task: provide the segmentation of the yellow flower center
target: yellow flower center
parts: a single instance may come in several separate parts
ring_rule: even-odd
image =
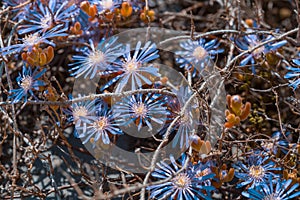
[[[78,120],[80,117],[84,117],[88,115],[88,111],[85,107],[81,106],[78,107],[73,111],[74,121]]]
[[[109,10],[113,8],[114,4],[113,0],[102,0],[101,4],[104,10]]]
[[[108,121],[106,117],[100,117],[96,123],[96,126],[98,130],[104,130],[108,124]]]
[[[139,68],[140,64],[134,60],[132,60],[124,64],[124,68],[129,72],[130,72],[130,73],[135,71]]]
[[[105,62],[105,54],[101,51],[96,51],[94,52],[89,55],[89,59],[92,65],[95,66],[96,66]]]
[[[146,115],[148,110],[147,109],[145,105],[146,104],[139,102],[141,103],[137,103],[133,105],[133,109],[132,107],[134,113],[139,116],[144,118]]]
[[[207,54],[207,52],[203,47],[199,46],[193,51],[193,55],[197,60],[201,60],[205,58]]]
[[[26,91],[27,91],[31,88],[32,84],[32,77],[28,76],[27,76],[21,79],[21,87]]]
[[[273,149],[274,147],[274,143],[272,142],[267,142],[262,145],[262,146],[267,149]]]
[[[264,176],[265,172],[263,168],[264,167],[258,166],[254,166],[254,165],[250,167],[250,175],[255,178],[258,179]]]
[[[189,186],[191,180],[190,179],[187,175],[188,174],[181,174],[177,175],[173,180],[173,182],[177,187],[181,188],[185,188]]]
[[[32,34],[25,36],[22,40],[25,45],[28,46],[33,46],[38,43],[38,42],[40,38],[38,34]]]
[[[264,46],[260,46],[262,47],[256,48],[256,49],[252,51],[252,55],[256,58],[257,58],[265,51],[265,47]],[[259,42],[255,42],[254,44],[250,45],[250,49],[251,49],[256,46],[260,44]]]
[[[41,26],[42,26],[44,30],[46,30],[51,27],[52,22],[52,18],[50,14],[47,16],[45,16],[45,17],[41,19]]]

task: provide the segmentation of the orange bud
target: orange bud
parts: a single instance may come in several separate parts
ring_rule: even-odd
[[[56,91],[54,87],[50,86],[46,88],[48,89],[44,92],[44,96],[46,97],[48,101],[52,101],[53,102],[58,101],[59,97],[59,96]],[[55,105],[50,105],[50,108],[54,109],[52,110],[56,110],[60,107]]]
[[[194,135],[190,137],[191,145],[192,149],[197,152],[199,152],[204,142],[201,140],[199,136],[195,135]]]
[[[247,19],[245,20],[246,24],[250,27],[254,27],[253,26],[254,23],[252,19]]]
[[[146,21],[146,14],[145,13],[141,13],[140,15],[140,19],[144,21]]]
[[[251,103],[249,102],[247,102],[244,107],[240,116],[240,120],[243,121],[244,120],[249,116],[251,108]]]
[[[121,15],[124,17],[128,17],[132,15],[132,10],[133,12],[132,6],[127,2],[123,2],[121,8]]]
[[[90,3],[87,1],[85,1],[80,4],[80,8],[86,13],[89,14]]]
[[[81,30],[81,25],[78,21],[76,22],[75,22],[74,26],[71,26],[70,29],[71,33],[75,34],[76,35],[80,35],[84,32]]]
[[[94,17],[95,17],[97,13],[97,9],[96,5],[94,5],[90,7],[89,10],[88,15],[93,18]]]
[[[238,116],[236,116],[235,119],[234,123],[235,125],[239,125],[241,120],[240,121],[240,117]]]
[[[221,167],[221,170],[226,170],[227,169],[227,165],[225,164],[224,163]]]
[[[230,182],[234,177],[234,172],[235,172],[234,168],[230,168],[228,173],[229,179]]]
[[[209,141],[205,141],[201,140],[199,136],[195,135],[194,135],[190,137],[191,145],[192,149],[197,152],[201,154],[208,154],[211,150],[211,145]]]
[[[230,168],[226,176],[222,178],[225,179],[222,181],[226,182],[230,182],[234,177],[234,169],[232,168]]]
[[[76,23],[75,21],[74,27],[76,31],[77,29],[77,31],[81,29],[81,25],[78,21]]]
[[[40,48],[38,48],[36,52],[37,53],[42,53],[43,50]]]
[[[21,54],[22,60],[26,61],[27,59],[27,53],[24,52]]]
[[[227,128],[231,128],[235,125],[234,124],[230,122],[227,122],[223,125]]]
[[[227,104],[230,109],[231,106],[231,95],[227,95],[226,98]]]
[[[47,63],[50,63],[52,60],[54,56],[54,50],[52,46],[49,46],[47,49]]]
[[[47,58],[45,53],[41,53],[40,56],[39,65],[42,66],[46,64],[47,62]]]
[[[115,8],[114,11],[115,14],[118,15],[120,14],[120,9],[119,8]]]
[[[228,114],[226,117],[227,121],[233,123],[237,120],[234,119],[237,117],[233,114]]]
[[[112,21],[114,17],[114,13],[112,12],[105,12],[105,18],[108,20]]]
[[[148,22],[154,21],[155,17],[155,12],[152,10],[147,10],[145,7],[144,9],[140,15],[140,19],[144,21],[146,23],[150,23]]]
[[[36,63],[31,57],[27,57],[27,60],[26,60],[29,65],[34,66],[35,66],[35,62]]]
[[[148,13],[148,14],[151,18],[152,19],[154,19],[155,13],[153,10],[149,10]],[[152,21],[154,20],[150,20]]]
[[[227,110],[226,109],[225,114],[226,117],[231,114],[229,110]]]

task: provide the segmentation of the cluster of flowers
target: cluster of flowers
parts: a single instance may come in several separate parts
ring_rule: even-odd
[[[275,62],[276,63],[278,62],[278,58],[275,54],[280,54],[280,52],[275,50],[277,50],[288,43],[285,39],[277,42],[275,37],[269,34],[266,38],[263,34],[261,37],[256,34],[250,34],[255,31],[258,27],[257,27],[256,23],[251,20],[248,20],[248,24],[253,28],[248,28],[246,32],[248,34],[240,38],[234,40],[235,44],[240,51],[244,53],[244,57],[240,63],[240,66],[243,67],[247,65],[250,61],[251,65],[252,73],[256,74],[255,66],[257,66]],[[294,66],[286,66],[286,69],[290,71],[283,77],[287,79],[292,79],[290,85],[292,87],[296,90],[300,83],[300,75],[299,71],[300,63],[300,53],[298,53],[298,58],[294,58],[290,63]],[[282,58],[283,56],[279,56]],[[288,63],[285,59],[286,63]]]
[[[120,127],[134,127],[139,133],[146,126],[150,132],[156,124],[160,125],[159,134],[164,135],[171,123],[182,111],[184,104],[192,95],[192,89],[188,87],[178,87],[168,91],[175,95],[151,92],[143,93],[141,89],[163,89],[168,82],[159,72],[159,66],[151,63],[160,57],[155,43],[149,41],[144,44],[140,41],[133,47],[129,44],[119,43],[117,37],[102,38],[99,43],[91,38],[85,47],[77,48],[77,55],[73,55],[69,66],[70,75],[76,78],[82,77],[86,79],[101,78],[108,78],[107,82],[100,86],[99,92],[108,93],[114,89],[114,93],[121,93],[125,91],[133,91],[131,95],[117,99],[114,104],[103,99],[85,100],[80,100],[81,94],[76,99],[70,96],[69,101],[73,103],[68,109],[64,109],[68,122],[75,125],[75,136],[82,139],[83,144],[92,143],[94,148],[100,143],[109,144],[116,140],[117,136],[125,133]],[[36,101],[40,101],[42,90],[45,94],[52,92],[47,87],[47,66],[55,56],[54,49],[58,43],[65,40],[72,35],[78,37],[80,42],[85,41],[84,36],[96,35],[94,28],[99,26],[108,21],[114,22],[120,18],[129,18],[132,13],[132,8],[137,9],[141,8],[140,4],[129,1],[120,2],[109,0],[82,2],[80,7],[55,0],[50,0],[48,4],[43,1],[37,1],[19,10],[15,10],[17,13],[16,18],[26,21],[19,26],[18,33],[21,37],[19,43],[0,48],[2,62],[6,60],[8,56],[21,56],[24,64],[22,71],[15,80],[19,88],[10,90],[10,97],[11,103],[17,103],[24,99],[26,103],[31,96]],[[276,167],[269,154],[276,155],[280,146],[280,152],[286,154],[291,145],[287,139],[288,134],[277,132],[273,135],[273,143],[263,145],[264,152],[249,152],[248,165],[238,162],[235,166],[236,173],[225,168],[217,169],[217,163],[200,160],[189,160],[185,153],[176,163],[174,157],[170,157],[171,164],[164,162],[159,163],[152,176],[157,179],[168,180],[162,183],[152,185],[147,188],[151,192],[150,198],[189,199],[211,199],[211,192],[220,187],[220,182],[227,182],[233,179],[233,174],[242,181],[237,188],[248,186],[248,190],[242,193],[245,197],[252,199],[292,199],[300,195],[300,191],[294,192],[299,185],[287,176],[284,180],[279,174],[280,167]],[[244,55],[240,63],[241,68],[250,63],[252,74],[256,73],[255,65],[260,62],[279,60],[276,54],[280,54],[280,48],[288,43],[284,40],[278,42],[274,36],[259,36],[251,32],[257,27],[253,26],[246,31],[244,36],[233,40],[234,44]],[[203,38],[195,40],[189,39],[180,43],[181,50],[176,51],[176,63],[194,77],[199,76],[196,66],[204,68],[226,49],[220,47],[219,39]],[[193,112],[193,104],[190,109],[186,109],[171,130],[174,135],[173,148],[184,147],[188,148],[193,141],[190,137],[194,131]],[[296,90],[300,83],[300,53],[299,57],[286,62],[292,65],[285,68],[289,71],[284,77],[290,80],[290,86]],[[154,13],[145,8],[141,12],[140,18],[144,21],[149,21],[153,20]],[[13,2],[6,0],[5,4],[14,6]],[[239,123],[232,123],[226,128],[230,128]],[[247,106],[247,115],[250,111],[250,106]],[[242,115],[241,121],[246,118]]]
[[[179,160],[180,164],[178,165],[172,156],[170,156],[171,166],[164,162],[159,163],[157,167],[151,175],[159,180],[169,180],[160,184],[149,186],[147,189],[151,191],[151,198],[164,199],[212,199],[211,194],[212,191],[216,191],[216,188],[220,187],[219,183],[231,181],[233,177],[233,169],[229,170],[222,167],[218,174],[215,169],[214,162],[208,161],[204,164],[199,161],[196,164],[186,159],[185,153]],[[256,200],[269,199],[294,199],[300,195],[300,191],[294,192],[300,184],[295,182],[291,179],[282,179],[279,175],[272,172],[281,170],[281,167],[274,167],[275,163],[271,161],[269,156],[260,154],[263,152],[254,152],[248,159],[248,166],[239,161],[235,166],[236,169],[244,172],[234,172],[235,176],[244,181],[237,185],[237,188],[246,186],[250,186],[242,195],[247,198]]]
[[[292,173],[285,171],[282,175],[282,168],[275,165],[278,165],[272,160],[272,156],[275,156],[281,153],[285,156],[288,154],[287,149],[296,149],[296,145],[289,142],[291,135],[289,131],[284,135],[278,131],[273,134],[271,142],[262,144],[263,150],[249,151],[247,156],[246,163],[239,161],[231,166],[235,167],[228,170],[225,164],[219,169],[214,161],[205,159],[196,160],[193,155],[189,161],[185,153],[179,160],[180,164],[177,165],[172,155],[170,158],[171,162],[171,166],[164,161],[157,164],[157,167],[151,175],[159,180],[169,180],[162,183],[153,185],[146,188],[151,191],[151,196],[160,199],[164,198],[171,199],[212,199],[211,192],[216,191],[223,183],[232,181],[234,176],[242,181],[235,188],[246,188],[242,195],[247,198],[256,200],[269,199],[294,199],[300,195],[300,191],[295,191],[299,186],[300,182],[296,171]],[[201,143],[197,140],[192,142],[193,151],[197,149],[193,146]]]
[[[207,199],[211,199],[211,191],[216,190],[212,185],[212,179],[215,175],[210,168],[212,164],[211,162],[203,163],[199,162],[193,163],[187,159],[187,157],[184,153],[179,160],[179,164],[177,164],[173,156],[170,156],[171,166],[164,162],[159,163],[157,168],[152,172],[152,176],[160,180],[169,180],[160,184],[149,186],[147,189],[151,191],[151,195],[150,198],[165,199],[201,199],[199,198]]]
[[[266,152],[256,151],[252,151],[248,159],[248,166],[239,161],[234,167],[239,171],[234,173],[236,177],[243,181],[237,185],[237,188],[248,186],[247,192],[243,192],[242,195],[251,199],[293,199],[300,195],[300,191],[294,193],[294,191],[299,185],[299,183],[295,182],[291,179],[283,179],[281,175],[277,174],[283,169],[280,167],[275,167],[276,164],[271,159]],[[276,183],[276,186],[274,190],[274,183]]]

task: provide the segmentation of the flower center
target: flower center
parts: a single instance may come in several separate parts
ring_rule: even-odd
[[[130,73],[131,73],[135,71],[139,68],[140,64],[134,60],[132,60],[124,64],[124,68]]]
[[[46,30],[51,27],[52,22],[52,18],[51,15],[47,15],[49,16],[45,16],[45,17],[41,19],[41,25],[44,30]]]
[[[73,114],[75,121],[79,119],[80,117],[84,117],[88,115],[88,111],[85,107],[81,106],[80,106],[76,108],[75,109],[73,112]]]
[[[207,54],[207,51],[201,46],[199,46],[193,51],[193,55],[197,60],[201,60],[205,58]]]
[[[93,66],[97,66],[101,64],[105,63],[105,54],[101,51],[96,51],[94,52],[89,55],[89,59]]]
[[[135,114],[136,115],[143,118],[146,117],[148,111],[144,103],[139,102],[139,103],[134,104],[132,109]]]
[[[265,47],[264,46],[260,46],[262,47],[256,48],[256,49],[252,51],[252,55],[256,58],[257,58],[265,51]],[[259,42],[256,42],[251,45],[250,43],[250,49],[251,49],[256,46],[259,45]]]
[[[33,80],[31,76],[25,76],[27,77],[23,77],[21,80],[21,86],[26,92],[31,88]]]
[[[101,3],[104,10],[109,10],[113,8],[114,4],[113,0],[103,0]]]
[[[26,36],[24,36],[26,37],[22,39],[25,46],[33,46],[38,43],[38,42],[40,38],[38,35],[39,34],[31,34]]]
[[[262,145],[265,149],[272,150],[274,147],[274,143],[272,142],[267,142]]]
[[[265,172],[263,168],[264,167],[258,166],[253,165],[253,166],[250,167],[250,175],[256,179],[262,178],[264,176]]]
[[[273,194],[267,195],[266,198],[265,196],[263,200],[281,200],[281,199],[277,194],[271,193]]]
[[[189,185],[191,181],[189,177],[188,178],[187,174],[180,174],[178,175],[173,179],[173,183],[179,188],[187,188]]]
[[[108,121],[106,117],[100,117],[96,123],[96,126],[98,130],[104,130],[108,124]]]

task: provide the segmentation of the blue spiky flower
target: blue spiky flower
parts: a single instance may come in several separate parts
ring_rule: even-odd
[[[118,135],[123,134],[122,130],[120,129],[119,128],[119,124],[117,118],[116,113],[114,113],[106,106],[98,105],[96,109],[96,115],[92,116],[88,122],[86,124],[86,130],[85,130],[81,127],[80,126],[77,130],[79,133],[78,137],[84,139],[82,144],[86,144],[92,137],[93,139],[93,147],[97,146],[96,145],[96,142],[100,139],[103,143],[104,144],[109,144],[110,140],[109,135]],[[104,102],[100,102],[101,105]]]
[[[189,105],[185,107],[186,102],[191,98],[193,93],[189,86],[180,86],[178,90],[174,89],[171,91],[177,95],[175,96],[167,96],[166,99],[167,104],[170,114],[168,117],[170,123],[166,123],[164,128],[160,132],[161,136],[162,135],[166,134],[167,130],[174,119],[183,112],[182,116],[177,120],[171,130],[175,135],[172,141],[172,147],[175,148],[179,144],[180,148],[188,148],[190,143],[190,136],[196,131],[199,124],[198,116],[195,112],[198,106],[196,99],[191,100]],[[182,109],[185,108],[184,112]]]
[[[47,44],[55,47],[55,43],[50,40],[50,38],[67,36],[69,34],[65,33],[67,31],[67,27],[63,28],[62,29],[63,24],[60,24],[51,29],[46,32],[41,33],[37,32],[33,34],[26,35],[25,37],[21,39],[22,43],[9,46],[8,47],[0,48],[0,53],[5,56],[5,55],[19,53],[23,50],[28,51],[30,52],[34,46],[37,46],[42,43],[46,43]]]
[[[285,154],[288,152],[289,147],[292,136],[291,132],[286,132],[283,134],[279,131],[277,131],[272,134],[272,141],[268,142],[264,142],[262,145],[263,149],[267,152],[270,151],[274,154],[276,155],[278,153],[278,149],[279,150]]]
[[[299,58],[291,60],[293,61],[293,62],[296,66],[297,67],[293,67],[289,66],[285,68],[290,71],[284,76],[284,78],[291,79],[295,79],[290,82],[289,86],[293,87],[293,88],[295,91],[298,87],[300,83],[300,53],[298,54]]]
[[[263,183],[266,183],[271,176],[275,178],[276,178],[280,177],[272,172],[273,171],[277,171],[282,169],[279,167],[275,167],[275,163],[269,159],[269,156],[265,156],[260,152],[253,152],[253,153],[248,159],[248,165],[243,164],[242,162],[238,162],[234,167],[241,172],[236,171],[235,174],[236,177],[242,180],[242,182],[237,185],[237,189],[238,188],[248,185],[252,188],[259,185]]]
[[[286,39],[278,42],[271,42],[264,45],[254,50],[250,53],[247,53],[243,59],[240,63],[240,66],[246,66],[250,61],[252,69],[252,73],[255,74],[255,67],[254,65],[257,59],[261,58],[264,55],[272,51],[274,51],[283,46],[287,43]],[[274,39],[274,36],[269,35],[266,37],[262,37],[262,38],[255,34],[248,34],[250,35],[246,35],[241,38],[235,40],[235,43],[240,50],[243,51],[251,50],[254,47],[264,42]],[[249,32],[253,31],[252,29],[248,29],[250,30],[246,30]]]
[[[37,8],[32,10],[30,10],[30,12],[25,19],[25,20],[29,22],[30,24],[21,25],[19,30],[18,31],[19,34],[23,34],[28,33],[35,31],[44,32],[62,23],[65,24],[69,21],[71,17],[76,15],[78,11],[78,8],[74,5],[67,7],[68,1],[64,1],[64,2],[60,4],[59,1],[55,0],[50,0],[47,5],[41,2],[37,2]]]
[[[122,125],[127,126],[134,122],[137,126],[139,132],[143,125],[148,126],[150,132],[153,128],[154,123],[161,125],[165,122],[168,112],[165,106],[165,103],[163,99],[161,99],[161,95],[149,93],[145,95],[139,93],[134,95],[123,98],[122,100],[116,103],[113,107],[114,112],[118,114]]]
[[[246,192],[242,192],[242,195],[250,199],[255,200],[284,200],[295,199],[299,199],[300,195],[300,191],[296,192],[294,192],[297,188],[299,185],[299,183],[291,184],[293,180],[278,180],[274,181],[271,177],[269,181],[260,185],[255,188],[249,188]]]
[[[187,70],[192,70],[193,76],[193,78],[196,74],[197,68],[198,67],[202,69],[208,64],[210,60],[214,59],[217,54],[224,52],[224,49],[220,48],[219,47],[219,43],[217,39],[212,39],[214,40],[207,41],[203,38],[201,38],[195,41],[190,40],[188,40],[181,42],[180,45],[184,50],[176,51],[175,54],[181,57],[176,58],[176,63],[180,64],[180,68],[184,68]]]
[[[46,71],[46,69],[39,71],[39,68],[36,68],[32,73],[32,70],[29,66],[27,69],[25,65],[23,65],[22,72],[16,79],[18,84],[20,88],[16,89],[12,89],[10,92],[11,94],[8,98],[13,99],[12,103],[15,103],[19,102],[24,96],[26,102],[28,97],[28,93],[32,96],[37,100],[39,99],[34,95],[33,91],[35,90],[39,90],[39,87],[44,86],[46,85],[44,81],[40,80],[38,80]]]
[[[77,78],[80,76],[84,75],[84,78],[87,78],[89,76],[90,79],[94,78],[97,73],[100,73],[104,71],[112,64],[116,64],[116,60],[120,55],[121,57],[122,53],[121,44],[116,44],[116,42],[118,38],[116,37],[111,37],[108,41],[104,40],[103,40],[99,43],[97,47],[96,48],[91,40],[90,39],[90,43],[91,49],[86,48],[82,49],[82,51],[83,55],[77,55],[73,56],[74,63],[68,64],[73,67],[69,71],[74,71],[71,75],[76,77]]]
[[[144,83],[145,84],[151,85],[152,81],[148,79],[152,76],[153,77],[159,77],[158,69],[151,64],[146,63],[154,60],[159,57],[158,52],[155,44],[149,41],[145,44],[143,48],[141,48],[141,42],[139,41],[136,46],[132,56],[131,51],[130,43],[126,45],[125,53],[123,55],[123,60],[119,62],[115,65],[110,66],[103,74],[109,74],[118,73],[118,75],[112,79],[101,88],[102,91],[110,86],[119,80],[120,80],[117,85],[115,92],[121,92],[125,86],[129,86],[131,90],[135,90],[142,87]]]
[[[95,100],[91,100],[79,101],[73,102],[70,107],[64,110],[64,113],[67,114],[68,118],[67,119],[69,123],[73,123],[75,125],[74,136],[78,138],[79,136],[79,132],[76,130],[79,129],[83,131],[86,131],[86,124],[91,120],[94,115],[95,117],[96,108],[98,104],[98,100],[96,98]],[[73,100],[74,100],[73,96],[70,95],[69,99],[72,101]],[[83,97],[79,94],[78,97],[79,98]]]
[[[170,157],[171,164],[169,165],[163,161],[157,164],[157,167],[151,175],[159,180],[169,179],[169,180],[160,184],[148,186],[146,190],[150,190],[150,198],[157,199],[179,200],[202,199],[208,200],[211,199],[210,194],[215,188],[212,186],[207,184],[208,181],[216,175],[211,173],[199,175],[199,171],[194,169],[195,167],[197,168],[199,166],[195,166],[190,162],[188,163],[186,168],[184,168],[186,160],[186,156],[184,153],[178,163],[177,163],[172,155]]]

